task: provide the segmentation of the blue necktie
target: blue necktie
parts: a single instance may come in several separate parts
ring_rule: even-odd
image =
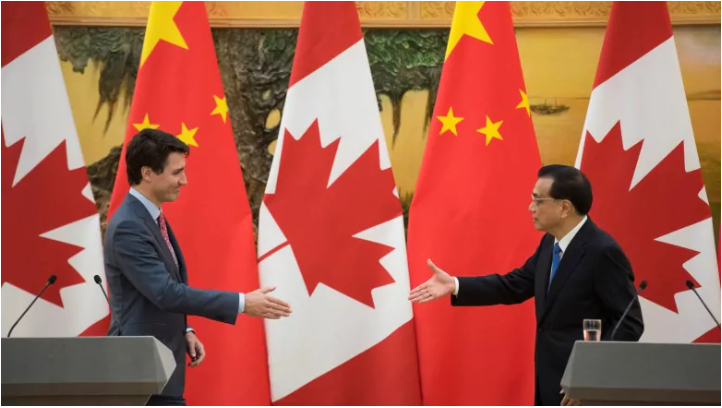
[[[559,265],[562,251],[559,245],[559,243],[556,243],[553,248],[552,267],[549,281],[549,285],[548,290],[550,287],[553,279]]]

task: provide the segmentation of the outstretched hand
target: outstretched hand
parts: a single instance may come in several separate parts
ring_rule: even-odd
[[[452,294],[455,289],[455,284],[454,280],[449,274],[435,266],[430,259],[426,263],[433,273],[433,275],[429,280],[413,289],[410,294],[408,299],[412,302],[419,303],[425,303]]]
[[[289,304],[283,301],[269,295],[269,293],[275,290],[275,287],[265,287],[256,290],[245,295],[245,309],[244,313],[250,316],[271,319],[278,319],[282,317],[288,317],[291,313],[291,309]]]

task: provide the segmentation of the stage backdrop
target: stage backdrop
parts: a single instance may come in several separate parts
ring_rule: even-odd
[[[103,222],[118,162],[142,46],[147,2],[48,2],[57,45],[83,152]],[[295,48],[300,2],[280,2],[269,8],[252,2],[207,3],[237,146],[255,223],[273,154]],[[364,26],[364,34],[395,179],[406,211],[414,190],[443,61],[453,2],[357,2]],[[574,163],[601,48],[608,2],[547,2],[543,3],[513,2],[519,51],[543,163]],[[714,218],[716,235],[719,230],[720,208],[720,2],[669,2],[681,67],[704,178]]]

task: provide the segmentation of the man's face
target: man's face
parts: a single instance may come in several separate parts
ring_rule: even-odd
[[[548,231],[560,223],[563,216],[563,211],[562,200],[553,199],[550,195],[553,179],[545,177],[539,178],[533,190],[532,196],[532,200],[528,208],[532,214],[534,226],[538,231]]]
[[[157,200],[162,203],[175,201],[179,196],[181,187],[187,185],[187,179],[185,173],[186,162],[184,154],[176,152],[170,153],[166,162],[166,166],[160,174],[150,171],[148,176],[151,189]]]

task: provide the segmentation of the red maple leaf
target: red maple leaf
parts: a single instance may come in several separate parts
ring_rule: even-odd
[[[682,142],[630,190],[631,181],[635,171],[643,143],[638,143],[627,150],[623,150],[621,129],[618,121],[606,137],[598,144],[588,132],[586,136],[581,169],[593,185],[594,202],[590,215],[600,227],[612,235],[618,242],[630,260],[637,283],[647,279],[649,285],[642,294],[645,298],[672,311],[677,312],[674,294],[688,290],[685,281],[690,280],[699,286],[682,265],[699,252],[658,241],[655,239],[711,217],[709,207],[698,195],[703,186],[700,170],[685,172],[684,147]]]
[[[43,293],[42,298],[59,306],[63,306],[60,294],[62,288],[85,282],[84,278],[69,264],[68,260],[84,248],[42,237],[40,235],[94,214],[97,208],[81,193],[88,181],[85,169],[68,170],[65,141],[58,146],[13,187],[13,182],[24,143],[24,138],[8,148],[2,131],[2,218],[5,222],[2,228],[2,272],[2,284],[7,282],[29,293],[37,294],[52,274],[57,275],[57,281]]]
[[[379,163],[379,145],[376,141],[337,179],[328,187],[328,181],[339,143],[340,138],[324,148],[321,144],[318,122],[314,121],[301,138],[296,141],[287,130],[283,141],[281,158],[275,194],[266,194],[264,202],[288,240],[303,276],[309,295],[322,283],[370,307],[374,307],[371,291],[375,288],[393,283],[393,279],[379,261],[383,257],[392,251],[391,247],[354,237],[354,235],[401,215],[401,209],[398,199],[394,194],[395,185],[391,169],[381,170]]]

